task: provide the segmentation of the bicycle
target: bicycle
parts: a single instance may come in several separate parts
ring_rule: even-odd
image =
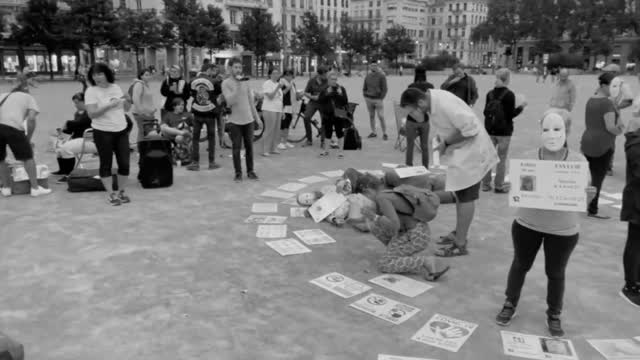
[[[290,126],[289,131],[288,141],[293,143],[297,143],[301,142],[306,139],[306,133],[304,127],[304,116],[307,104],[302,102],[299,110],[295,117]],[[312,127],[312,133],[314,127],[317,133],[315,137],[317,138],[321,138],[322,132],[321,134],[322,128],[321,123],[316,118],[312,118],[310,122]],[[347,111],[349,115],[352,120],[355,112],[355,110],[358,105],[357,103],[349,102]],[[302,124],[298,127],[299,123],[301,123],[302,118]]]

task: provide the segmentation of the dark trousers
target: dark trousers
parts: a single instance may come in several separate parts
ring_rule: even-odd
[[[100,163],[99,166],[99,176],[103,178],[112,177],[112,160],[115,153],[116,160],[118,167],[117,174],[123,176],[128,176],[130,172],[130,160],[129,137],[129,133],[127,129],[117,132],[111,132],[94,129],[94,141],[98,154]]]
[[[306,106],[304,117],[305,135],[308,142],[312,142],[313,138],[312,132],[311,123],[312,118],[316,112],[320,110],[320,107],[318,103],[314,101],[310,101]]]
[[[544,242],[545,266],[545,271],[548,279],[547,292],[548,315],[561,315],[565,285],[565,270],[570,256],[578,241],[579,235],[561,236],[539,232],[525,227],[514,221],[512,227],[512,237],[514,248],[514,258],[509,273],[506,294],[507,300],[517,306],[526,275],[532,266],[540,247]]]
[[[610,160],[613,155],[613,149],[610,149],[604,154],[598,157],[585,156],[588,162],[591,175],[591,185],[596,187],[597,191],[595,196],[588,206],[588,212],[591,214],[598,214],[598,203],[599,197],[603,182],[606,176],[607,171],[610,163]]]
[[[210,164],[215,163],[215,137],[217,116],[213,115],[208,116],[194,115],[193,126],[192,157],[193,163],[198,164],[200,159],[199,148],[199,140],[202,128],[206,125],[207,130],[208,152],[208,159]]]
[[[420,146],[422,154],[422,165],[427,168],[429,168],[429,147],[428,142],[429,138],[430,124],[427,122],[420,123],[412,121],[407,121],[405,125],[407,146],[406,151],[406,165],[413,166],[414,146],[415,138],[420,137]]]
[[[254,122],[244,125],[230,124],[230,135],[232,143],[232,149],[234,169],[236,174],[242,174],[241,159],[241,149],[244,143],[247,173],[253,172],[253,144]]]
[[[640,225],[629,221],[628,226],[628,235],[624,252],[623,259],[626,286],[634,286],[640,283]]]

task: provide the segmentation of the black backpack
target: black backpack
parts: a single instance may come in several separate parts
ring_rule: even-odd
[[[351,125],[351,126],[347,128],[345,132],[344,143],[343,150],[362,150],[362,142],[361,137],[355,126]]]
[[[502,104],[502,100],[509,91],[505,91],[499,96],[495,98],[495,90],[490,93],[489,98],[484,110],[485,123],[485,127],[488,131],[500,129],[505,127],[506,119],[504,108]]]
[[[138,179],[143,188],[153,188],[168,187],[173,184],[173,173],[172,154],[171,141],[160,136],[148,136],[138,143],[140,159]]]

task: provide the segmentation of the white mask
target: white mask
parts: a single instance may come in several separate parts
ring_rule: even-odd
[[[542,122],[542,132],[541,137],[543,145],[548,151],[556,152],[562,149],[566,142],[566,127],[563,118],[559,114],[551,113],[544,118]]]

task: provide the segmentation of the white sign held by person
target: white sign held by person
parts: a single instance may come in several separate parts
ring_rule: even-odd
[[[516,207],[563,211],[585,212],[587,207],[587,198],[586,189],[588,185],[590,176],[588,162],[526,160],[511,159],[510,166],[511,189],[509,195],[509,206]]]
[[[333,293],[343,298],[350,298],[370,290],[372,288],[365,284],[347,277],[337,272],[333,272],[322,276],[312,280],[309,282],[315,285]]]
[[[420,342],[450,351],[457,352],[472,334],[478,325],[476,324],[438,314],[435,314],[412,338],[412,340]]]
[[[407,320],[420,311],[418,308],[405,304],[399,302],[377,294],[371,293],[363,298],[349,305],[352,307],[391,323],[396,324],[400,324]]]
[[[543,337],[534,335],[505,331],[501,331],[504,352],[506,355],[530,359],[549,360],[578,360],[574,346],[570,340],[555,338]]]

